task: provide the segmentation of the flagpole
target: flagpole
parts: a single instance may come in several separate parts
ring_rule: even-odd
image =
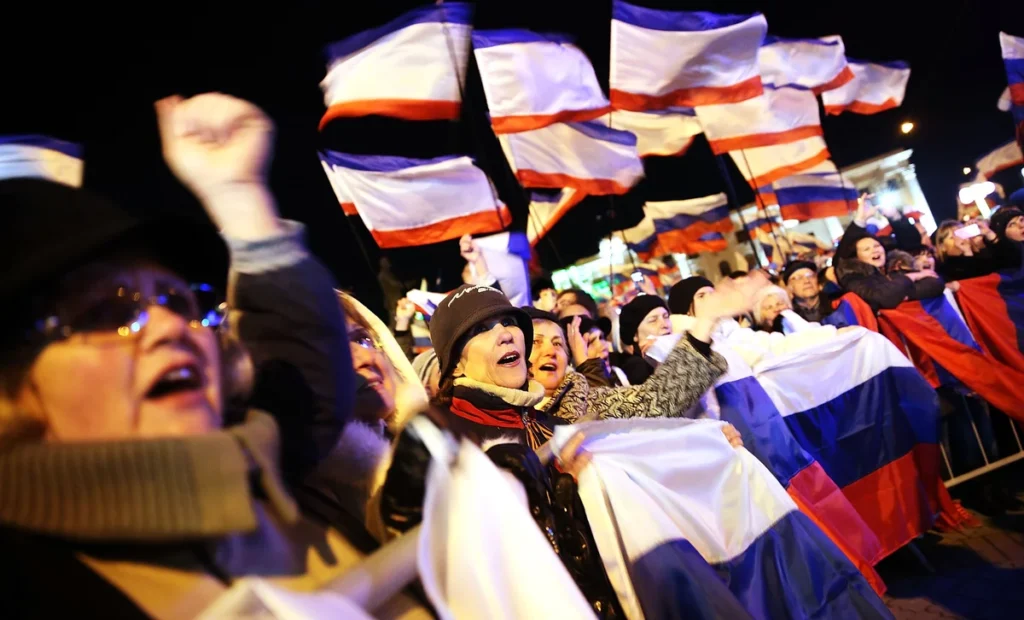
[[[787,256],[778,240],[775,231],[775,225],[769,215],[769,230],[775,245],[781,256],[783,268],[787,265],[789,261]],[[767,206],[761,195],[756,183],[752,185],[754,191],[757,204],[761,206],[761,210],[768,216]],[[745,149],[739,149],[744,160],[744,164],[750,173],[752,178],[755,177],[745,154]],[[781,207],[779,207],[779,219],[781,224],[782,220],[781,213]]]
[[[450,57],[456,77],[461,105],[465,105],[465,87],[462,81],[468,77],[462,75],[459,68],[458,58],[454,48],[454,44],[448,28],[447,15],[443,0],[436,0],[435,4],[441,8],[443,20],[442,24]],[[477,152],[484,168],[488,170],[493,170],[490,166],[482,144],[471,121],[469,127],[474,140],[479,148]],[[501,229],[506,227],[503,219],[499,205],[500,200],[495,187],[488,175],[488,182],[490,186],[495,209]],[[547,240],[561,268],[565,269],[565,265],[553,241],[545,234],[544,236]],[[530,201],[528,192],[520,185],[527,207],[527,216],[530,217],[529,206]],[[535,217],[533,226],[537,226]]]
[[[730,178],[724,158],[724,154],[718,154],[716,157],[720,173],[725,185],[727,197],[731,206],[735,209],[744,230],[748,237],[748,241],[753,252],[753,256],[759,268],[763,266],[757,252],[756,246],[742,214],[742,210],[738,202],[735,189]]]

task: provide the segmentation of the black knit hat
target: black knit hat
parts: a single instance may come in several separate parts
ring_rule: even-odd
[[[660,296],[643,294],[636,297],[621,309],[619,320],[620,330],[620,340],[623,345],[633,345],[638,328],[646,316],[652,311],[658,308],[664,308],[668,311],[668,305]]]
[[[783,271],[781,275],[782,283],[787,286],[789,278],[797,271],[801,269],[810,269],[816,276],[817,272],[817,266],[812,261],[797,260],[789,263]]]
[[[0,280],[0,301],[18,303],[21,298],[65,275],[71,270],[103,256],[112,249],[129,243],[188,281],[218,284],[226,280],[228,261],[227,248],[217,231],[207,222],[180,215],[158,215],[141,218],[86,190],[40,179],[19,178],[0,181],[0,209],[5,223],[0,228],[0,264],[4,265]]]
[[[521,309],[515,307],[501,291],[490,287],[465,284],[450,293],[440,302],[432,316],[429,326],[431,340],[439,361],[440,379],[443,380],[453,372],[458,360],[456,348],[461,338],[479,322],[493,317],[506,315],[513,317],[524,334],[525,340],[525,358],[529,358],[532,346],[533,334],[532,322],[529,315]]]
[[[1016,217],[1024,216],[1024,212],[1019,208],[1015,206],[1011,206],[1007,205],[1002,207],[992,215],[989,222],[991,230],[1001,239],[1005,237],[1005,231],[1008,224]]]
[[[713,284],[706,278],[699,276],[694,276],[689,278],[684,279],[672,286],[669,296],[668,307],[673,314],[679,314],[683,315],[688,314],[693,303],[693,300],[697,292],[704,287],[713,287]]]

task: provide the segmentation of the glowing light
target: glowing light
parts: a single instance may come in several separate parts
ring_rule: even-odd
[[[900,131],[904,134],[908,134],[912,132],[915,128],[915,124],[910,121],[904,121],[900,126]]]
[[[970,174],[971,170],[971,168],[966,166],[964,167],[963,168],[963,173],[965,176]]]
[[[974,203],[978,208],[981,217],[986,218],[990,217],[991,211],[985,199],[989,195],[995,192],[995,185],[991,182],[983,182],[969,185],[960,189],[958,196],[961,203],[966,204]]]
[[[139,321],[134,321],[130,326],[130,330],[131,332],[136,333],[140,331],[142,327],[142,326]]]
[[[131,333],[128,327],[127,327],[121,326],[123,327],[119,327],[117,331],[120,336],[127,336]]]

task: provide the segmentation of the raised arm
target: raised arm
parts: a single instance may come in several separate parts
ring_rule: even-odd
[[[297,481],[328,453],[335,444],[352,408],[353,372],[342,312],[333,291],[334,283],[328,271],[304,248],[302,224],[280,220],[265,178],[272,150],[273,126],[269,118],[253,104],[223,94],[204,94],[186,100],[175,96],[156,103],[156,107],[165,160],[178,179],[195,194],[230,246],[232,261],[229,288],[232,330],[249,351],[255,366],[255,386],[250,405],[272,413],[280,427],[284,473],[291,483]]]

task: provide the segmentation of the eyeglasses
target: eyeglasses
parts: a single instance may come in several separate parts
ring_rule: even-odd
[[[34,330],[50,341],[68,338],[75,334],[90,333],[114,333],[125,337],[138,334],[149,321],[149,307],[159,306],[183,318],[194,328],[218,328],[224,323],[227,312],[227,303],[220,303],[214,287],[204,284],[196,284],[183,291],[168,286],[153,296],[144,296],[139,292],[121,286],[110,294],[94,298],[77,311],[52,314],[37,322]]]
[[[372,336],[366,330],[354,330],[349,335],[350,344],[356,345],[367,350],[379,350],[380,346]]]

